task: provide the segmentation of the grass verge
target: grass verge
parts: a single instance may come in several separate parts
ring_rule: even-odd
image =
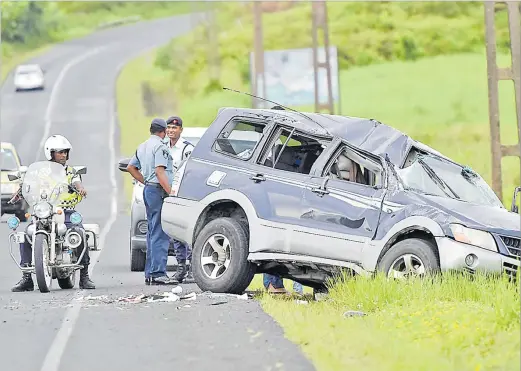
[[[261,301],[263,307],[283,328],[288,339],[299,344],[318,370],[367,370],[390,371],[401,370],[440,371],[520,370],[520,304],[519,287],[504,280],[492,279],[479,275],[472,279],[454,275],[445,275],[443,279],[436,279],[432,282],[419,280],[404,281],[388,281],[380,276],[375,279],[358,278],[339,283],[332,287],[328,300],[301,305],[293,300],[263,295]],[[344,317],[344,313],[351,310],[366,312],[364,317]]]

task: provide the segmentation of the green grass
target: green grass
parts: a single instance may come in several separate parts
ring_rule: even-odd
[[[464,54],[424,58],[414,62],[393,62],[353,68],[341,72],[341,108],[344,115],[375,118],[408,134],[461,163],[469,165],[481,174],[490,185],[491,178],[491,161],[489,137],[486,59],[483,53]],[[121,122],[121,153],[132,154],[138,144],[146,138],[150,117],[145,117],[141,102],[141,80],[149,81],[153,84],[168,84],[167,72],[154,65],[154,52],[150,52],[134,60],[125,67],[117,82],[118,94],[118,110]],[[163,95],[168,99],[166,109],[158,114],[165,116],[175,113],[180,115],[188,126],[208,126],[214,119],[218,109],[223,106],[250,107],[250,97],[230,92],[222,91],[205,94],[201,92],[187,96],[178,96],[171,90],[168,95]],[[514,144],[517,140],[513,86],[511,82],[500,82],[500,110],[502,141],[507,144]],[[503,161],[504,197],[505,206],[511,203],[513,187],[520,184],[519,159],[506,157]],[[497,61],[504,67],[510,63],[507,55],[500,54]],[[228,86],[236,88],[233,79]],[[314,107],[304,107],[313,112]],[[225,71],[232,76],[234,71]]]
[[[340,68],[346,69],[350,67],[401,60],[416,60],[423,57],[471,52],[481,50],[484,44],[484,11],[482,2],[365,2],[333,1],[327,3],[330,37],[330,43],[338,48]],[[210,47],[203,27],[181,38],[173,40],[169,45],[161,49],[157,59],[159,65],[172,73],[169,80],[176,83],[177,91],[183,95],[191,95],[200,89],[192,84],[204,76],[206,85],[211,85],[207,78],[208,52],[210,48],[217,49],[224,70],[220,80],[222,84],[231,84],[229,71],[233,71],[234,78],[246,84],[249,79],[248,55],[254,47],[252,3],[223,3],[217,6],[217,28],[211,32],[218,32],[218,44]],[[265,50],[312,47],[311,4],[307,2],[295,2],[289,10],[263,13],[263,42]],[[497,5],[496,30],[500,50],[505,51],[509,40],[505,5]],[[183,54],[182,60],[175,57]],[[271,7],[278,4],[264,4]]]
[[[287,338],[300,346],[318,370],[366,370],[393,371],[397,370],[438,371],[520,370],[520,299],[518,286],[502,280],[486,278],[480,274],[473,280],[446,274],[443,280],[437,279],[433,282],[417,280],[404,281],[388,281],[380,276],[375,279],[360,278],[336,284],[331,290],[328,300],[301,305],[290,299],[286,300],[264,295],[261,300],[264,310],[275,318],[284,329]],[[346,318],[342,314],[349,310],[362,311],[368,316]]]

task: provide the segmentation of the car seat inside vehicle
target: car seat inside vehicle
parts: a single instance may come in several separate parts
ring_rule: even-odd
[[[332,179],[336,179],[341,180],[358,183],[366,185],[370,185],[371,183],[369,176],[370,173],[366,168],[364,172],[359,164],[354,161],[347,156],[345,152],[342,152],[336,160],[332,165],[329,174]]]

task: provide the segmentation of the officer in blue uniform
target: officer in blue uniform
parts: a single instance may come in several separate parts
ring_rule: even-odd
[[[173,180],[173,161],[169,150],[163,141],[166,134],[166,123],[164,119],[156,118],[151,122],[149,139],[139,145],[127,168],[130,174],[138,181],[144,185],[143,196],[148,224],[147,239],[147,248],[145,268],[145,284],[160,285],[179,283],[174,279],[169,277],[166,272],[170,239],[168,235],[163,231],[161,224],[161,213],[163,201],[170,193]]]

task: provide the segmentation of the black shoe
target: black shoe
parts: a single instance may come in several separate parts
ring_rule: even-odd
[[[151,283],[151,278],[145,278],[145,285],[150,285]]]
[[[80,272],[79,288],[82,289],[95,289],[95,287],[94,283],[90,280],[87,268],[83,268]]]
[[[22,279],[13,287],[11,291],[14,292],[18,292],[33,291],[34,289],[34,284],[31,273],[24,273]]]
[[[166,275],[159,277],[151,278],[150,285],[168,285],[177,284],[178,282],[171,278]]]
[[[186,260],[178,260],[177,270],[173,277],[171,277],[179,283],[182,283],[186,277],[187,275],[187,269]]]

